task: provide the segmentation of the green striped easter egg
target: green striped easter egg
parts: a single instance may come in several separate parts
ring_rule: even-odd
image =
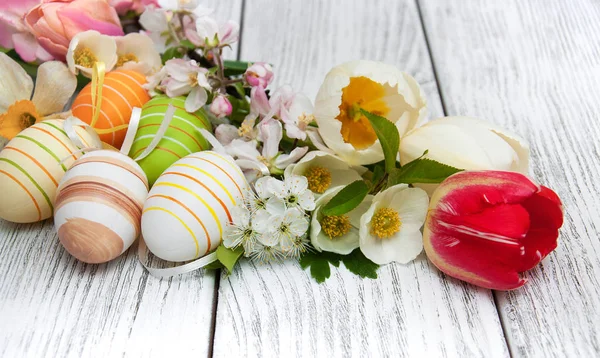
[[[138,162],[146,174],[151,187],[158,177],[173,163],[186,156],[209,148],[209,144],[200,133],[200,128],[212,131],[212,127],[203,109],[193,113],[188,113],[184,108],[185,97],[170,98],[166,96],[156,96],[143,106],[139,127],[134,142],[128,156],[134,159],[143,152],[155,136],[161,124],[169,104],[175,107],[175,113],[167,131],[155,149],[146,157]]]

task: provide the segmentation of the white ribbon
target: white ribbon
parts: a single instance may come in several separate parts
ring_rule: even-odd
[[[131,114],[129,124],[124,141],[121,147],[120,152],[125,155],[129,155],[128,154],[132,146],[136,136],[141,118],[141,114],[142,110],[138,107],[134,107]]]
[[[175,108],[173,105],[169,104],[162,122],[157,132],[151,142],[145,150],[138,156],[133,160],[138,161],[143,159],[149,155],[156,147],[159,143],[165,134],[169,127],[170,123],[173,118],[175,112]]]
[[[79,126],[84,128],[89,135],[93,137],[94,141],[101,143],[101,141],[98,135],[94,129],[88,124],[82,121],[78,118],[73,116],[69,116],[63,123],[63,129],[66,133],[68,137],[71,141],[78,149],[61,160],[59,164],[63,164],[67,161],[74,155],[86,152],[89,152],[102,149],[102,147],[86,147],[77,134],[74,126]]]
[[[159,278],[168,278],[197,270],[217,261],[217,255],[215,251],[205,256],[188,263],[179,266],[167,268],[159,268],[151,267],[149,261],[148,257],[150,253],[142,236],[140,236],[140,240],[138,248],[138,257],[140,262],[152,276]]]

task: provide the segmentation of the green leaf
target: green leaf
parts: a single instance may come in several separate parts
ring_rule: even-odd
[[[196,49],[196,45],[195,45],[190,41],[188,39],[184,39],[180,41],[180,44],[185,47],[189,49]]]
[[[227,248],[221,244],[216,251],[218,261],[224,266],[228,274],[230,274],[240,258],[244,252],[242,245],[235,249]]]
[[[349,271],[353,273],[362,278],[370,278],[375,279],[378,277],[377,272],[379,265],[366,258],[360,249],[358,248],[348,255],[341,256],[344,264]]]
[[[406,164],[399,169],[395,169],[390,175],[388,182],[388,187],[402,183],[408,184],[419,183],[440,183],[450,176],[463,170],[426,158],[420,158]]]
[[[162,60],[163,64],[167,62],[169,60],[175,58],[182,58],[185,54],[181,52],[178,47],[169,47],[162,56]]]
[[[321,210],[323,215],[328,216],[342,215],[354,209],[361,203],[368,193],[369,189],[366,183],[361,180],[357,180],[345,187],[334,196]]]
[[[299,261],[300,264],[303,269],[310,267],[311,276],[319,283],[323,283],[331,275],[330,264],[338,268],[341,260],[341,256],[333,253],[327,252],[306,251],[301,257]]]
[[[250,65],[250,62],[240,61],[225,60],[224,63],[224,73],[226,77],[229,77],[236,76],[244,74],[247,69]]]
[[[210,270],[223,269],[226,267],[222,264],[221,264],[218,260],[214,262],[207,265],[203,267],[203,269]]]
[[[399,148],[400,138],[398,131],[395,125],[385,118],[369,112],[361,108],[361,112],[370,122],[381,144],[384,153],[386,173],[389,173],[396,168],[396,159]]]

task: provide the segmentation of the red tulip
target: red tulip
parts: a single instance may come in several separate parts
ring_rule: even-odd
[[[442,271],[451,276],[489,289],[506,290],[515,289],[525,284],[527,280],[518,274],[532,268],[557,247],[558,229],[562,226],[563,220],[562,204],[558,196],[549,188],[538,185],[522,174],[512,172],[494,171],[465,171],[453,175],[445,180],[432,195],[424,230],[424,246],[429,259]]]

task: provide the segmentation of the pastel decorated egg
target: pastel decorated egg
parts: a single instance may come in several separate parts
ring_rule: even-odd
[[[148,192],[148,184],[144,173],[137,163],[125,155],[115,151],[101,150],[88,153],[76,161],[63,177],[57,192],[54,220],[60,241],[67,251],[79,260],[88,263],[102,263],[114,259],[127,250],[139,235],[143,204]]]
[[[209,145],[200,133],[200,129],[206,129],[210,131],[212,127],[203,110],[193,113],[189,113],[184,109],[185,97],[170,98],[165,96],[157,96],[145,104],[142,110],[141,121],[135,139],[128,155],[135,159],[146,149],[156,134],[165,116],[169,103],[175,107],[175,113],[169,127],[155,149],[149,155],[138,162],[147,175],[151,187],[156,179],[173,163],[187,155],[208,149]]]
[[[142,86],[147,82],[145,77],[141,74],[135,71],[127,70],[117,70],[105,74],[102,90],[101,112],[96,123],[92,126],[99,132],[101,140],[119,149],[123,143],[132,112],[133,108],[137,107],[141,108],[150,98],[147,92]],[[92,93],[92,87],[90,83],[80,92],[73,103],[72,108],[73,115],[77,117],[88,124],[92,124],[93,116]]]
[[[14,222],[25,223],[34,222],[46,219],[53,215],[56,192],[59,183],[65,173],[75,160],[83,155],[78,148],[69,138],[63,128],[64,120],[47,120],[35,124],[20,133],[8,143],[0,153],[0,218]],[[86,147],[100,147],[101,143],[96,136],[91,135],[81,126],[73,126],[81,143]]]
[[[159,258],[170,261],[182,261],[191,260],[205,255],[216,248],[220,244],[223,231],[227,223],[231,221],[231,209],[243,199],[243,194],[249,187],[242,172],[231,157],[211,151],[205,151],[186,156],[169,167],[159,178],[151,189],[144,206],[142,218],[142,234],[150,251]]]

